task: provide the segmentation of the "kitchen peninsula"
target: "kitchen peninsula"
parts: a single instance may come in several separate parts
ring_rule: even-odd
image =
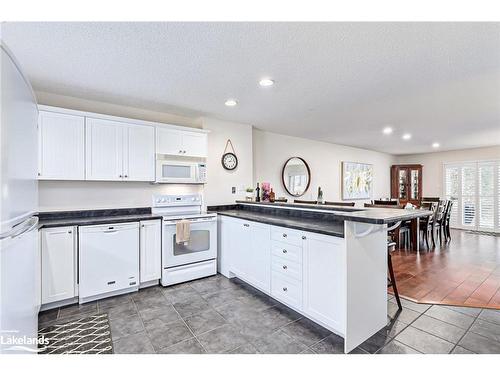
[[[429,216],[430,211],[375,208],[352,208],[318,205],[237,201],[234,205],[207,207],[218,213],[219,223],[218,270],[228,278],[237,277],[319,324],[344,338],[344,351],[348,353],[381,329],[387,324],[387,230],[397,222]]]

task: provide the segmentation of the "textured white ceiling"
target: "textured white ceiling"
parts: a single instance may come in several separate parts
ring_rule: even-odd
[[[441,142],[441,150],[468,148],[500,144],[500,23],[8,23],[3,25],[2,36],[23,65],[36,90],[192,116],[205,115],[250,124],[269,131],[399,154],[433,151],[431,142]],[[261,88],[257,81],[265,76],[276,80],[275,87]],[[389,123],[395,130],[391,136],[382,136],[381,129]],[[232,108],[224,107],[226,98],[237,98],[239,105]],[[410,141],[400,141],[404,131],[414,134]]]

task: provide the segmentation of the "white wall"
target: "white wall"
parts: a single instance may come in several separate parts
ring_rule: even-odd
[[[423,165],[423,196],[442,196],[443,192],[443,164],[449,162],[468,161],[485,160],[500,159],[500,146],[489,147],[461,150],[410,155],[398,156],[396,160],[398,164],[407,164],[414,163]]]
[[[244,199],[245,195],[245,189],[252,186],[253,182],[252,176],[253,168],[252,141],[252,126],[244,124],[229,122],[208,118],[203,118],[203,128],[210,130],[209,134],[207,167],[208,171],[207,183],[204,188],[205,194],[205,200],[207,205],[227,204],[233,203],[237,199]],[[238,158],[238,165],[235,170],[229,171],[223,168],[221,159],[226,143],[229,138],[235,149],[236,154]],[[236,193],[232,194],[232,187],[236,187]]]
[[[318,185],[322,188],[325,200],[336,201],[341,201],[341,161],[350,161],[373,164],[374,168],[374,175],[373,198],[386,197],[390,196],[390,167],[394,161],[394,157],[388,154],[351,147],[277,134],[254,129],[253,134],[254,181],[263,182],[270,182],[277,196],[286,196],[291,202],[294,198],[285,192],[281,180],[281,172],[283,165],[287,159],[293,156],[298,156],[305,159],[311,170],[311,185],[305,195],[297,199],[316,200]],[[357,201],[356,206],[361,206],[365,201]]]
[[[167,184],[156,185],[144,182],[112,182],[90,181],[39,181],[39,211],[76,210],[112,208],[150,207],[153,194],[187,194],[200,192],[203,190],[197,185],[165,185]]]

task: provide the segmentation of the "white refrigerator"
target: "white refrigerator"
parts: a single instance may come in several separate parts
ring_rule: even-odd
[[[0,108],[0,231],[0,353],[31,353],[36,351],[37,317],[40,306],[40,252],[38,244],[38,219],[35,215],[38,206],[37,167],[37,126],[38,112],[34,92],[9,49],[0,38],[1,57],[0,62],[1,73],[0,80],[1,87]]]

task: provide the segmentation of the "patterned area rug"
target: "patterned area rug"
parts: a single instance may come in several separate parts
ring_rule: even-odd
[[[79,319],[71,322],[58,324],[45,328],[39,330],[38,335],[40,343],[42,338],[45,338],[45,344],[39,345],[40,354],[113,354],[113,349],[109,322],[107,314],[100,314]]]

